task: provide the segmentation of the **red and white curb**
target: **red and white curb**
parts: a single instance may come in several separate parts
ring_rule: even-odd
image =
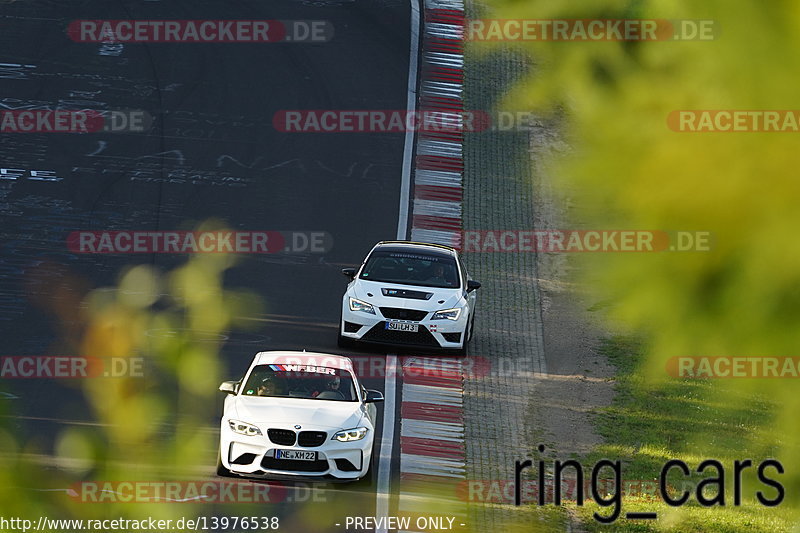
[[[450,126],[444,131],[420,131],[417,137],[414,180],[413,215],[411,225],[411,239],[420,242],[431,242],[461,248],[463,177],[463,110],[463,68],[464,64],[463,45],[465,20],[463,0],[425,0],[422,57],[420,68],[419,111],[437,113]]]
[[[445,515],[454,518],[456,529],[460,529],[465,522],[466,512],[465,503],[455,497],[457,484],[465,479],[465,454],[463,402],[464,371],[461,359],[449,358],[420,358],[406,358],[402,367],[402,403],[400,413],[400,482],[398,511],[400,515]]]
[[[463,0],[424,0],[422,54],[420,69],[418,111],[434,112],[449,124],[445,131],[419,131],[416,140],[416,155],[413,162],[413,197],[410,240],[437,243],[461,249],[463,181],[463,67],[464,63],[463,46],[465,19]],[[413,358],[405,358],[402,365],[402,402],[400,410],[400,478],[397,514],[404,516],[446,516],[455,520],[451,527],[456,531],[466,529],[466,504],[455,496],[458,483],[465,479],[464,376],[463,360],[455,358]]]

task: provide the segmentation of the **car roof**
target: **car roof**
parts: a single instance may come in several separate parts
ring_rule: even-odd
[[[316,366],[343,369],[347,370],[353,373],[353,367],[352,360],[347,357],[338,355],[315,352],[295,351],[264,351],[256,354],[251,366],[267,364],[290,364]]]
[[[414,252],[439,257],[456,257],[456,252],[454,248],[442,245],[430,243],[425,243],[409,241],[381,241],[374,246],[373,250],[381,249],[381,251],[396,252]]]

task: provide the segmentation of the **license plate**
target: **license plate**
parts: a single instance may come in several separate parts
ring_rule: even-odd
[[[407,332],[417,332],[419,326],[418,324],[398,322],[386,322],[385,329],[387,330]]]
[[[310,461],[317,461],[317,452],[310,451],[294,450],[281,450],[279,449],[274,451],[274,458],[277,459],[293,460]]]

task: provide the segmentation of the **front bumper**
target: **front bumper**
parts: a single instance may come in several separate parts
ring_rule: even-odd
[[[418,321],[408,320],[397,320],[384,317],[379,307],[375,305],[375,315],[359,311],[351,311],[349,307],[346,294],[342,304],[342,320],[339,326],[341,336],[349,339],[367,342],[400,346],[407,346],[449,349],[459,349],[463,347],[469,316],[463,311],[457,320],[429,320],[434,311],[428,312],[424,319]],[[390,330],[386,329],[387,322],[398,322],[418,325],[418,332],[407,332]]]
[[[335,431],[328,429],[326,439],[320,446],[310,447],[276,444],[270,440],[266,427],[260,428],[264,434],[260,436],[246,436],[233,432],[228,425],[227,417],[223,417],[220,434],[220,456],[223,466],[233,473],[245,476],[321,478],[330,477],[346,480],[360,479],[367,474],[371,460],[373,441],[373,431],[369,430],[365,438],[359,441],[343,442],[330,439]],[[309,451],[316,452],[317,457],[316,461],[274,459],[275,449]],[[291,428],[273,424],[272,428],[291,430]]]

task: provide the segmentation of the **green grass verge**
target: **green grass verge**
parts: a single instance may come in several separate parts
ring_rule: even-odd
[[[582,461],[586,472],[602,458],[622,461],[623,495],[622,513],[642,511],[656,512],[659,518],[654,521],[632,521],[621,518],[610,527],[593,520],[593,512],[608,516],[614,507],[602,508],[592,501],[580,507],[571,505],[587,531],[643,532],[790,532],[798,518],[785,500],[779,507],[764,507],[756,500],[756,492],[760,490],[770,499],[777,493],[757,480],[754,467],[743,472],[741,482],[742,506],[733,506],[734,483],[733,466],[736,460],[752,459],[754,465],[775,455],[777,444],[770,431],[774,409],[767,394],[745,396],[727,389],[724,380],[673,379],[657,384],[645,380],[640,371],[644,349],[636,340],[628,337],[615,337],[604,341],[601,350],[618,369],[617,395],[612,405],[599,411],[596,417],[597,430],[604,438],[604,443]],[[714,459],[721,462],[725,470],[725,506],[703,507],[697,503],[696,488],[697,482],[716,473],[715,468],[698,475],[695,470],[704,459]],[[690,490],[691,496],[687,504],[679,508],[669,507],[661,498],[656,489],[662,466],[670,459],[683,460],[693,473],[687,478],[678,472],[668,477],[669,484],[677,491]],[[711,498],[719,492],[715,486],[707,487],[702,494]],[[780,480],[773,469],[768,476]]]

